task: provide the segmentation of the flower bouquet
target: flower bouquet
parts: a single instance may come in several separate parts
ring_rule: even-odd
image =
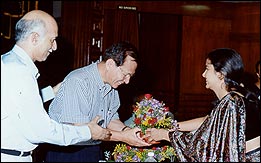
[[[141,128],[140,138],[145,133],[147,128],[163,128],[167,129],[174,130],[178,128],[177,122],[174,118],[172,113],[169,111],[169,107],[166,107],[164,103],[157,100],[153,98],[151,94],[145,94],[141,100],[136,102],[136,105],[133,106],[133,119],[134,127],[138,127]],[[117,144],[114,150],[113,154],[116,162],[142,162],[146,159],[148,152],[153,151],[155,154],[155,158],[160,162],[166,159],[173,160],[175,155],[174,148],[168,145],[155,147],[155,145],[151,147],[141,148],[135,148],[125,144]],[[149,142],[152,144],[156,144],[161,142]],[[143,139],[147,142],[146,138]]]
[[[153,98],[151,94],[145,94],[143,99],[139,102],[136,102],[136,105],[134,105],[133,113],[134,115],[134,122],[135,126],[137,126],[141,128],[143,134],[145,134],[146,129],[149,128],[160,128],[175,129],[179,126],[177,126],[177,122],[178,121],[174,120],[174,117],[169,115],[174,115],[170,112],[169,111],[169,107],[166,107],[164,103],[157,100]]]
[[[114,155],[115,162],[144,162],[147,157],[148,153],[148,152],[153,151],[155,155],[154,156],[155,159],[159,162],[164,161],[167,159],[173,162],[175,157],[175,152],[173,147],[166,145],[165,145],[161,147],[143,148],[139,148],[128,146],[130,145],[122,144],[117,144],[112,155]]]

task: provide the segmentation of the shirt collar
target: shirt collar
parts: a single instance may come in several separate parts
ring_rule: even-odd
[[[12,50],[15,54],[21,58],[23,63],[27,65],[31,69],[32,73],[35,77],[37,79],[40,75],[38,68],[36,66],[33,61],[30,57],[22,48],[17,45],[15,45]]]
[[[106,96],[112,89],[111,85],[103,82],[102,78],[98,69],[98,62],[93,63],[94,66],[93,66],[95,73],[96,74],[100,74],[98,75],[93,75],[95,76],[95,80],[96,80],[100,91],[102,92],[103,96]]]

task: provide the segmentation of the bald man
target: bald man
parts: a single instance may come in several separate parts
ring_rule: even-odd
[[[111,135],[110,131],[99,126],[97,123],[100,117],[96,117],[88,123],[80,125],[61,124],[51,119],[50,118],[44,108],[38,86],[37,79],[40,75],[36,66],[33,62],[38,61],[40,62],[45,61],[50,54],[57,49],[56,39],[58,35],[58,27],[54,18],[46,12],[39,10],[33,10],[24,15],[17,23],[15,29],[15,39],[16,43],[10,51],[5,54],[1,55],[1,140],[1,162],[32,162],[32,151],[41,143],[50,143],[65,146],[92,139],[97,140],[104,139],[108,139]]]

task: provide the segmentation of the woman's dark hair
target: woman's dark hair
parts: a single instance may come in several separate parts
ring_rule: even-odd
[[[224,80],[228,90],[229,91],[233,88],[237,87],[240,85],[242,76],[243,76],[244,70],[244,66],[240,55],[235,50],[227,48],[220,48],[212,51],[208,54],[208,58],[211,62],[211,64],[213,64],[215,71],[220,72],[224,75]]]
[[[113,59],[115,62],[117,66],[121,66],[124,62],[125,59],[128,55],[135,59],[133,60],[137,62],[138,62],[138,51],[135,46],[130,43],[126,41],[122,42],[120,42],[116,44],[114,44],[110,47],[106,49],[103,55],[103,61],[105,61],[109,59]]]
[[[244,67],[242,59],[239,53],[233,49],[227,48],[217,48],[219,49],[215,49],[209,53],[207,57],[211,62],[211,64],[213,64],[215,71],[218,72],[222,73],[224,76],[224,80],[228,91],[234,90],[242,94],[247,99],[252,101],[256,101],[257,99],[256,95],[252,92],[251,92],[246,88],[242,86],[243,79],[244,75]]]

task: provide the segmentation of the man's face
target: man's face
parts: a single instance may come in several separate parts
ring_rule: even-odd
[[[114,88],[118,88],[119,85],[123,84],[127,84],[129,83],[131,78],[135,73],[137,67],[137,63],[131,56],[127,56],[125,59],[124,63],[120,66],[117,67],[115,63],[115,66],[113,72],[111,75],[110,82],[109,80],[110,85]]]
[[[41,40],[40,38],[39,43],[36,50],[37,51],[36,60],[40,62],[43,61],[45,61],[50,54],[54,51],[57,50],[57,44],[56,39],[58,35],[58,27],[56,23],[57,22],[52,21],[52,23],[50,22],[46,28],[47,28],[47,31],[45,35],[41,36]]]

